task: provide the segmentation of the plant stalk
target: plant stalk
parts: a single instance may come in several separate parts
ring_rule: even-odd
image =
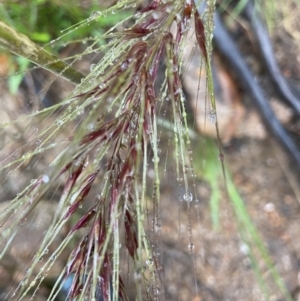
[[[25,35],[17,31],[6,24],[0,21],[0,47],[10,52],[20,56],[26,58],[37,65],[59,76],[64,78],[74,84],[79,84],[85,76],[81,73],[74,69],[64,62],[48,52],[44,49],[37,45],[33,42]]]

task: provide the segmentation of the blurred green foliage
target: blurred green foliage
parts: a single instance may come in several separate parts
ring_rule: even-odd
[[[87,5],[83,5],[83,1],[73,0],[64,1],[60,0],[20,0],[18,1],[6,0],[0,4],[0,19],[7,24],[27,36],[33,41],[43,46],[51,52],[57,55],[62,48],[67,44],[81,41],[85,43],[85,39],[92,37],[97,39],[99,44],[106,43],[99,37],[111,27],[128,16],[131,13],[125,10],[101,18],[97,18],[97,21],[93,22],[88,26],[83,26],[71,31],[61,39],[59,43],[53,44],[51,48],[47,45],[50,41],[58,38],[63,35],[63,31],[70,27],[87,19],[95,11],[102,10],[97,1],[92,1]],[[29,61],[25,58],[18,58],[13,55],[9,54],[12,58],[10,68],[10,76],[8,81],[9,89],[12,94],[16,93],[22,80],[24,73],[30,65]]]
[[[15,1],[7,0],[0,4],[0,17],[4,22],[13,27],[20,32],[28,36],[32,40],[44,44],[49,42],[53,39],[55,39],[62,35],[62,31],[71,26],[89,17],[93,11],[101,10],[101,8],[95,1],[88,6],[82,6],[78,0],[59,1],[55,0],[29,0]],[[75,31],[72,31],[68,36],[68,40],[79,39],[83,39],[90,36],[99,37],[109,28],[127,16],[127,12],[124,11],[98,19],[98,21],[88,26],[82,27]]]

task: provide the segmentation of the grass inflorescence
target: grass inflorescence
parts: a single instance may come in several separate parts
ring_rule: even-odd
[[[102,59],[98,63],[91,65],[90,72],[66,99],[56,105],[34,113],[17,121],[37,125],[36,131],[25,130],[27,141],[21,151],[4,159],[1,166],[8,179],[10,174],[38,156],[59,150],[42,174],[13,199],[0,217],[2,226],[10,219],[15,220],[11,228],[17,230],[45,195],[62,187],[54,219],[44,236],[42,244],[32,260],[30,268],[19,285],[7,298],[22,300],[27,295],[34,297],[57,258],[68,248],[73,247],[68,260],[48,299],[54,301],[66,280],[73,279],[67,296],[72,300],[97,300],[101,294],[103,300],[128,300],[126,284],[129,276],[122,271],[121,256],[127,253],[133,273],[136,300],[158,300],[161,293],[161,262],[154,251],[159,240],[159,225],[160,182],[159,167],[160,157],[158,120],[162,111],[167,112],[173,126],[174,159],[176,163],[177,177],[183,179],[185,195],[190,195],[188,179],[191,168],[186,152],[190,145],[185,108],[185,97],[182,87],[182,56],[188,33],[193,27],[208,70],[209,66],[210,47],[206,47],[211,39],[212,24],[205,28],[194,1],[188,0],[167,1],[154,0],[149,4],[140,8],[133,17],[127,19],[125,29],[117,32],[114,27],[102,36],[108,43],[100,48],[98,43],[91,44],[86,53],[103,53]],[[140,4],[135,1],[119,1],[115,6],[103,11],[94,12],[87,21],[74,27],[70,31],[125,8],[134,8]],[[147,188],[153,186],[152,201],[153,216],[149,231],[144,228],[145,217],[150,209],[146,209]],[[70,229],[48,259],[43,259],[59,233]],[[151,182],[147,177],[148,168],[153,168],[155,176]],[[11,231],[3,234],[3,240],[10,244]],[[34,268],[39,262],[44,262],[38,272],[34,274]],[[207,14],[213,14],[213,3],[209,4]],[[63,133],[68,132],[68,137],[61,138]],[[162,65],[166,69],[160,77]],[[211,20],[212,16],[207,15],[207,20]]]
[[[206,68],[206,90],[208,119],[215,124],[218,137],[218,124],[210,60],[212,49],[213,19],[215,0],[208,1],[201,14],[201,3],[196,3],[192,0],[154,0],[146,4],[142,1],[124,0],[107,9],[95,11],[87,18],[61,32],[61,37],[50,41],[42,48],[36,47],[29,40],[16,33],[15,36],[33,47],[31,53],[7,44],[8,49],[76,84],[70,95],[52,106],[30,113],[15,113],[10,121],[1,123],[1,131],[12,140],[21,141],[1,158],[1,183],[4,190],[15,184],[19,191],[0,214],[1,236],[1,260],[5,259],[15,236],[35,216],[35,209],[43,205],[45,199],[55,205],[55,212],[25,273],[18,275],[16,283],[6,293],[5,300],[35,300],[46,284],[51,287],[47,295],[48,300],[60,300],[64,291],[68,300],[158,300],[169,299],[164,290],[164,273],[161,252],[161,193],[162,165],[166,176],[168,168],[176,171],[177,184],[183,193],[176,201],[186,201],[188,220],[187,225],[189,254],[193,262],[194,283],[189,286],[198,295],[195,257],[191,205],[196,196],[195,184],[191,187],[190,183],[198,172],[197,164],[192,164],[191,139],[198,137],[188,126],[185,95],[183,89],[182,79],[187,66],[183,66],[183,50],[190,41],[191,32],[195,37],[202,56],[201,64]],[[205,144],[207,156],[201,159],[201,176],[211,185],[211,218],[216,230],[219,226],[220,198],[222,190],[218,182],[223,178],[242,240],[250,246],[249,258],[263,290],[266,286],[257,258],[262,258],[286,300],[290,300],[290,296],[274,267],[264,243],[251,221],[246,208],[230,176],[226,177],[222,148],[207,140]],[[125,17],[99,37],[90,37],[85,39],[86,48],[82,53],[69,56],[64,60],[47,54],[46,50],[61,43],[68,45],[73,34],[78,30],[96,29],[98,24],[116,16]],[[101,59],[97,62],[93,61],[87,76],[75,70],[73,64],[87,54]],[[65,262],[62,271],[55,275],[55,283],[47,284],[48,276],[58,260]],[[183,239],[180,211],[183,205],[179,205],[178,227],[179,241]],[[168,143],[168,155],[166,160],[160,150]],[[19,177],[21,184],[13,180]],[[24,180],[21,173],[27,175]]]

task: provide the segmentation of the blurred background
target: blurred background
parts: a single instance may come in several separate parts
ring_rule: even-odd
[[[183,75],[183,79],[192,138],[191,153],[195,177],[191,181],[195,192],[189,203],[183,198],[184,186],[175,176],[175,167],[165,170],[165,162],[173,160],[169,147],[169,137],[167,131],[161,135],[161,191],[160,218],[161,245],[159,251],[163,272],[162,300],[202,301],[207,300],[285,300],[280,289],[281,280],[295,300],[300,300],[300,222],[299,166],[267,127],[261,113],[231,64],[217,46],[212,59],[218,119],[227,172],[227,183],[231,192],[228,200],[220,164],[214,124],[209,121],[206,99],[206,75],[204,69],[200,72],[200,51],[193,48],[195,41],[191,38],[190,46],[183,59],[187,69]],[[118,22],[133,13],[133,8],[103,17],[90,25],[70,32],[56,43],[49,43],[65,33],[65,29],[86,19],[95,11],[99,11],[110,5],[109,1],[11,0],[0,2],[0,20],[28,37],[37,44],[63,59],[80,54],[96,40],[101,45],[107,42],[100,36]],[[0,49],[0,80],[1,123],[9,122],[45,107],[51,106],[59,102],[73,90],[73,85],[40,68],[35,70],[29,60],[4,51]],[[223,23],[252,73],[254,82],[261,87],[266,100],[281,124],[291,136],[294,143],[300,149],[299,128],[300,124],[297,112],[282,100],[273,83],[258,45],[256,29],[243,14],[245,1],[219,1],[218,6]],[[270,34],[272,52],[283,76],[291,87],[300,88],[300,13],[297,1],[288,0],[282,5],[268,3],[258,6],[262,22]],[[19,282],[30,265],[30,261],[55,212],[56,203],[45,199],[33,214],[32,218],[21,226],[10,250],[0,262],[0,300],[4,301],[10,288]],[[1,195],[0,212],[4,209],[9,201],[24,187],[28,178],[37,178],[41,171],[56,156],[55,152],[48,156],[42,156],[16,171],[12,176],[2,173],[0,177],[7,179],[0,189]],[[8,130],[0,131],[0,161],[12,154],[22,155],[22,146],[29,136],[28,128],[36,126],[27,121],[21,127],[13,124]],[[52,287],[68,257],[67,250],[56,263],[33,300],[46,300]],[[101,58],[101,54],[88,54],[77,58],[73,67],[86,75],[90,72],[90,66]],[[270,262],[274,263],[282,278],[275,275],[270,268]],[[66,294],[62,293],[57,300],[64,300]],[[193,246],[190,245],[189,232],[193,237]],[[150,170],[146,176],[154,178]],[[26,128],[26,138],[21,132]],[[266,283],[269,289],[262,290]],[[74,124],[65,131],[70,132]]]

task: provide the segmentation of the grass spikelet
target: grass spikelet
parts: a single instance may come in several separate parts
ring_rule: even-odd
[[[136,12],[133,19],[125,24],[132,24],[121,31],[111,30],[102,37],[107,40],[107,45],[101,48],[102,58],[97,64],[91,66],[90,73],[75,88],[71,95],[55,106],[45,109],[26,118],[38,125],[38,131],[24,144],[24,154],[21,159],[16,156],[5,158],[2,167],[3,171],[21,167],[38,156],[46,155],[55,150],[55,156],[47,165],[41,176],[23,190],[0,216],[1,224],[5,227],[7,219],[16,219],[12,228],[17,230],[18,226],[30,213],[43,197],[53,191],[61,191],[54,219],[32,261],[31,272],[39,262],[43,263],[38,274],[28,273],[7,300],[23,300],[27,294],[33,298],[54,262],[66,250],[70,250],[66,265],[48,298],[53,301],[66,280],[73,279],[67,296],[72,300],[97,300],[102,296],[103,300],[128,300],[126,283],[131,283],[121,265],[121,258],[125,253],[135,278],[130,281],[136,283],[135,300],[158,300],[161,286],[161,272],[159,259],[155,257],[153,250],[159,239],[158,227],[160,195],[159,154],[159,135],[158,120],[162,109],[167,111],[173,124],[173,138],[178,178],[184,177],[185,193],[189,193],[188,175],[190,162],[185,155],[189,142],[185,108],[185,98],[182,88],[181,76],[182,70],[182,54],[186,37],[194,17],[197,38],[206,63],[210,54],[206,47],[207,40],[204,35],[204,27],[194,2],[186,0],[166,1],[154,0],[147,6]],[[146,201],[146,187],[153,184],[153,218],[152,231],[145,229]],[[134,1],[119,1],[116,6],[94,14],[77,26],[81,27],[126,6],[134,6]],[[60,233],[65,236],[47,260],[45,254]],[[150,165],[155,173],[153,183],[149,182],[146,175]],[[159,79],[160,67],[165,66],[164,80]],[[100,52],[94,43],[87,52]],[[29,141],[43,141],[38,146]],[[68,138],[62,138],[66,132]]]

